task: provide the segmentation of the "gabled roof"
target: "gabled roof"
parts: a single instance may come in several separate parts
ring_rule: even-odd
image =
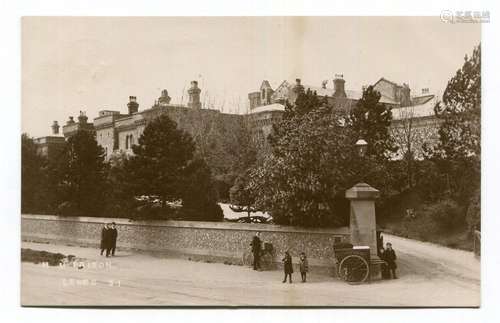
[[[434,98],[434,95],[432,94],[428,94],[430,95],[426,95],[418,96],[414,97],[411,99],[412,105],[418,105],[423,104]]]
[[[373,86],[375,86],[379,83],[382,82],[386,82],[394,86],[402,86],[396,83],[386,79],[383,77],[381,77],[378,81],[373,84]]]
[[[270,84],[267,80],[263,80],[262,84],[261,85],[260,89],[266,88],[270,88],[272,89],[271,85]]]
[[[421,118],[433,116],[435,115],[434,108],[436,101],[433,96],[425,102],[420,104],[414,105],[407,107],[403,107],[393,108],[392,111],[393,116],[393,120],[398,120],[410,118]]]

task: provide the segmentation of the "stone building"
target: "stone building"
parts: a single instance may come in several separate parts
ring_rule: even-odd
[[[50,158],[55,157],[64,150],[65,141],[64,137],[59,135],[59,131],[60,127],[57,121],[54,121],[51,126],[52,130],[52,135],[36,138],[34,140],[38,154]]]
[[[299,78],[292,82],[285,80],[274,90],[267,80],[263,81],[259,91],[248,93],[249,108],[248,120],[255,138],[266,138],[271,131],[272,125],[280,120],[285,109],[285,102],[294,103],[300,91],[310,90],[316,93],[320,99],[326,99],[328,105],[338,110],[348,111],[354,107],[363,94],[363,88],[359,91],[346,89],[346,82],[342,74],[336,74],[332,81],[333,87],[328,87],[328,80],[323,81],[320,86],[303,84]],[[437,133],[439,126],[439,120],[435,117],[433,109],[437,99],[435,95],[429,93],[428,89],[424,89],[420,95],[412,96],[410,87],[405,82],[401,85],[381,77],[372,87],[381,94],[379,102],[392,107],[393,121],[391,125],[391,132],[400,143],[404,131],[412,131],[412,139],[419,148],[417,154],[421,156],[421,147],[424,143],[433,144],[438,140]],[[395,158],[402,158],[398,154]]]
[[[248,94],[249,110],[245,115],[223,113],[217,110],[201,109],[200,92],[197,81],[192,81],[187,93],[189,97],[187,105],[173,104],[167,90],[161,91],[161,95],[150,108],[140,110],[136,96],[129,96],[126,113],[116,110],[101,110],[91,124],[84,112],[80,111],[77,123],[71,116],[63,127],[63,133],[66,138],[80,130],[95,131],[97,143],[104,149],[107,160],[116,152],[132,154],[132,146],[137,144],[148,122],[160,115],[165,114],[177,123],[180,128],[190,133],[197,144],[198,151],[209,163],[216,173],[226,171],[238,150],[239,141],[243,131],[249,130],[254,140],[265,145],[267,136],[271,133],[273,125],[281,120],[287,101],[293,104],[301,91],[309,90],[316,92],[320,99],[326,99],[328,105],[340,110],[349,111],[362,96],[363,90],[346,89],[346,81],[342,75],[336,74],[329,86],[327,81],[323,81],[320,86],[303,84],[299,78],[293,82],[285,80],[274,89],[267,80],[262,81],[259,90]],[[407,84],[400,85],[381,77],[373,86],[381,95],[380,102],[393,108],[393,123],[391,131],[396,135],[412,119],[411,125],[422,134],[422,142],[431,142],[436,140],[438,122],[433,113],[436,97],[427,91],[417,96],[411,96],[411,90]],[[48,146],[63,142],[62,137],[53,138],[43,137],[37,139],[41,151],[49,150]]]

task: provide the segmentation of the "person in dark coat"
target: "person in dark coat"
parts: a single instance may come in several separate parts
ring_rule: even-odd
[[[396,256],[395,252],[392,248],[392,244],[388,242],[386,245],[386,248],[383,254],[383,260],[387,261],[388,267],[389,269],[393,279],[396,279],[396,267],[397,269],[396,260]]]
[[[109,256],[110,229],[108,225],[108,223],[105,223],[103,228],[101,232],[101,240],[100,247],[101,251],[100,253],[102,256],[105,249],[106,251],[106,256]]]
[[[385,254],[385,250],[383,247],[379,249],[379,253],[381,260],[385,261],[384,262],[381,266],[381,271],[382,279],[390,279],[390,275],[389,268],[387,261],[385,259],[384,252]]]
[[[111,256],[114,256],[115,254],[116,244],[118,232],[117,231],[115,222],[113,222],[111,223],[110,234],[110,252]]]
[[[261,245],[262,243],[260,237],[260,232],[257,232],[253,238],[251,244],[253,256],[253,269],[256,270],[260,269],[260,267]]]
[[[292,283],[292,277],[293,269],[292,258],[288,250],[285,252],[285,256],[282,260],[284,264],[284,274],[285,274],[284,278],[283,283],[286,283],[287,275],[289,278],[289,283]]]
[[[307,273],[309,269],[307,257],[305,253],[303,251],[300,255],[300,260],[299,264],[302,281],[304,284],[306,281],[306,279]]]

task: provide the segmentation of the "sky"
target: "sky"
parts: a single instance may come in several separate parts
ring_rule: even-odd
[[[97,116],[99,110],[118,110],[125,114],[129,95],[137,96],[140,110],[150,108],[163,89],[167,89],[174,103],[186,103],[190,80],[197,80],[202,91],[201,98],[208,104],[227,113],[247,113],[248,92],[258,91],[262,80],[268,80],[274,89],[284,80],[302,79],[304,84],[320,87],[322,80],[329,80],[327,86],[331,87],[335,74],[343,74],[346,89],[361,91],[362,86],[372,84],[382,77],[398,83],[409,83],[413,95],[421,93],[421,88],[429,88],[432,93],[442,94],[448,81],[461,66],[465,55],[470,53],[481,41],[480,24],[450,24],[442,22],[439,17],[23,17],[22,22],[22,131],[34,137],[50,135],[50,126],[55,119],[62,126],[70,116],[78,116],[79,111],[85,111],[90,121]]]

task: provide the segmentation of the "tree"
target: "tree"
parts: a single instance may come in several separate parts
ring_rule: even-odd
[[[321,103],[314,92],[308,91],[299,95],[294,106],[288,105],[288,112],[269,137],[272,154],[266,158],[262,165],[253,168],[250,173],[250,182],[245,186],[255,194],[255,206],[260,209],[270,211],[276,223],[306,226],[336,225],[345,224],[347,220],[346,214],[336,213],[337,197],[353,184],[355,178],[359,178],[353,166],[356,162],[352,128],[346,125],[346,115],[335,111]]]
[[[480,186],[480,180],[481,148],[480,144],[481,136],[481,49],[480,45],[473,50],[472,56],[465,56],[463,65],[449,81],[443,95],[443,100],[435,106],[435,114],[441,121],[439,132],[439,143],[435,148],[428,151],[429,158],[436,162],[441,172],[445,174],[449,193],[460,204],[467,204],[473,194]]]
[[[182,202],[182,213],[187,220],[221,221],[223,218],[223,211],[217,203],[217,193],[215,189],[210,169],[204,160],[200,159],[194,159],[187,167],[186,172],[187,176],[183,183]]]
[[[104,197],[105,195],[105,211],[108,216],[117,217],[127,217],[133,215],[133,209],[135,206],[133,180],[130,179],[131,169],[129,158],[125,152],[121,152],[119,153],[114,153],[110,158],[106,166],[106,187]]]
[[[103,202],[102,196],[104,189],[104,183],[105,173],[104,162],[105,154],[103,149],[98,145],[93,132],[81,130],[74,135],[68,138],[67,143],[61,158],[54,166],[54,173],[58,173],[57,177],[61,179],[60,186],[60,195],[65,204],[61,206],[61,212],[66,215],[81,215],[94,216],[102,210]]]
[[[416,119],[415,108],[412,106],[398,108],[393,112],[397,113],[397,120],[395,120],[390,128],[390,134],[393,139],[397,149],[395,156],[400,157],[404,164],[406,171],[406,184],[405,186],[411,189],[414,185],[415,164],[415,160],[420,160],[424,157],[422,152],[424,145],[430,143],[432,137],[436,136],[436,125],[429,123],[423,125],[418,123]]]
[[[166,202],[178,199],[183,193],[182,186],[182,182],[186,176],[187,164],[192,160],[195,148],[194,143],[190,135],[186,132],[177,128],[177,124],[165,115],[161,115],[150,122],[145,128],[143,133],[139,139],[138,144],[132,147],[134,154],[130,161],[130,170],[134,188],[134,195],[158,196],[161,200],[162,208],[166,208]]]
[[[47,164],[47,160],[37,153],[37,149],[33,139],[29,135],[24,133],[21,137],[21,212],[26,213],[43,211],[46,207],[44,199],[44,195],[45,189],[44,184],[46,176],[45,168]]]
[[[378,161],[386,161],[391,153],[397,151],[389,131],[391,124],[392,116],[391,107],[379,102],[381,95],[373,86],[368,86],[363,92],[362,97],[351,111],[349,120],[354,132],[358,138],[362,138],[368,142],[367,155],[373,157]]]
[[[250,178],[250,174],[246,173],[237,177],[233,186],[231,187],[230,192],[231,209],[236,212],[246,212],[249,218],[251,213],[256,211],[255,204],[255,192],[251,191],[251,187],[249,184]]]

